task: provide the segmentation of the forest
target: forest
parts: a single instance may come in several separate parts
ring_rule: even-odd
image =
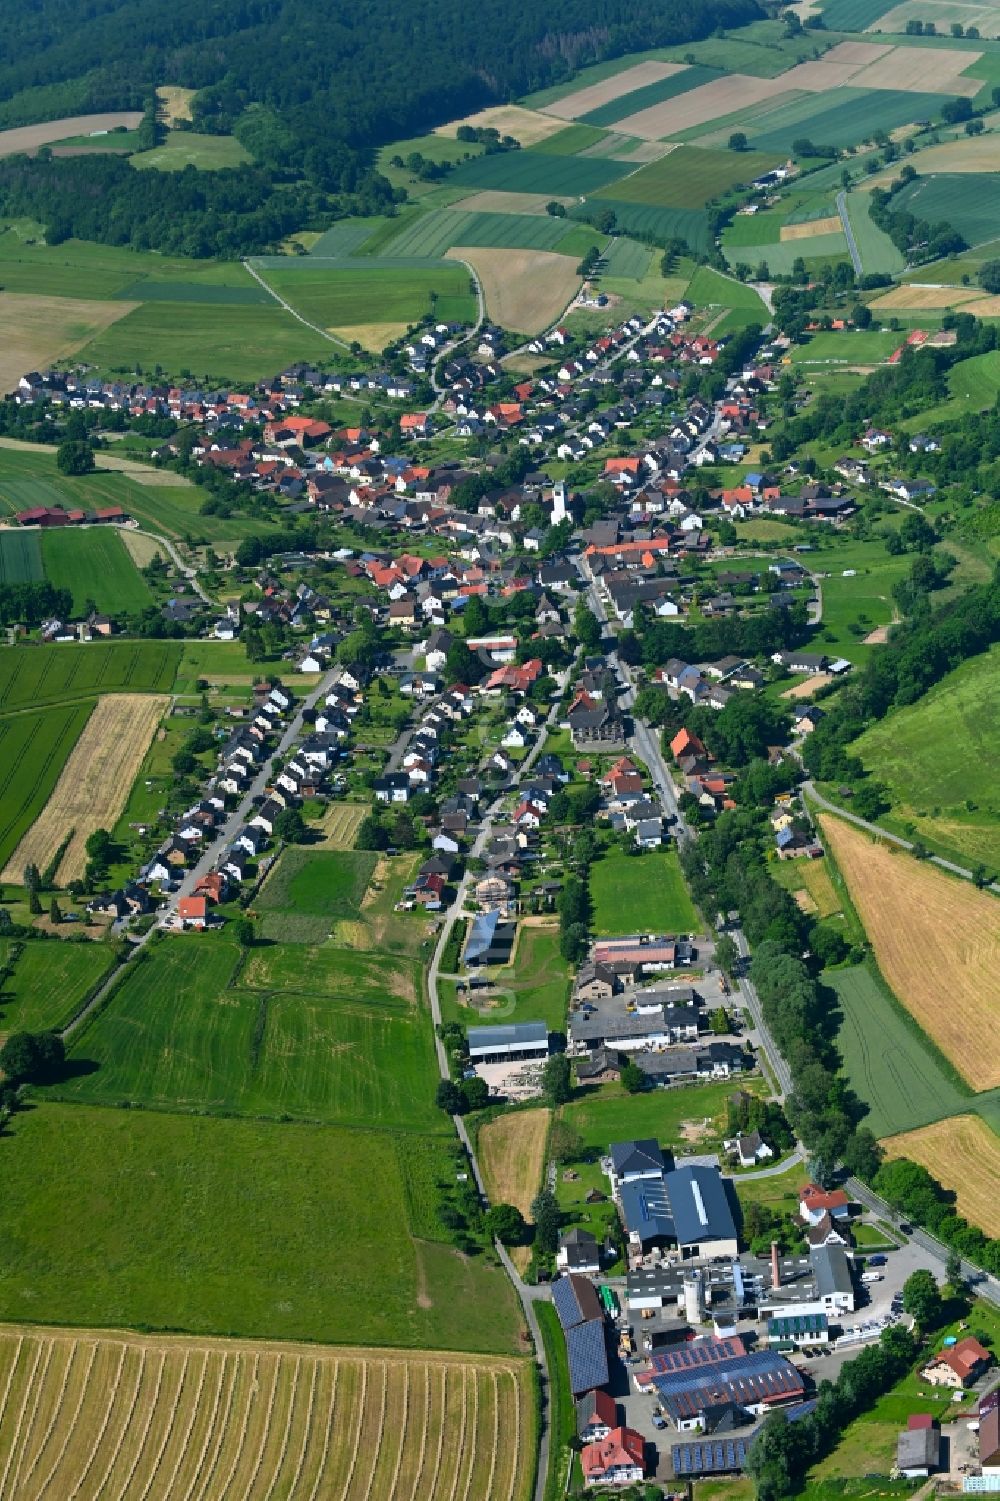
[[[302,181],[325,193],[351,195],[342,212],[375,211],[391,202],[391,188],[373,169],[373,149],[489,105],[562,80],[582,65],[628,52],[697,39],[762,16],[757,0],[590,0],[554,0],[544,7],[513,8],[491,0],[477,9],[474,26],[460,0],[414,0],[403,13],[391,0],[370,0],[350,9],[322,0],[243,0],[235,5],[207,6],[196,0],[96,0],[82,8],[68,0],[38,0],[32,7],[0,7],[0,127],[24,124],[66,113],[143,106],[156,86],[167,83],[195,88],[194,128],[237,135],[276,184]],[[0,187],[0,206],[13,213],[12,197],[43,220],[75,224],[74,197],[96,200],[79,214],[89,225],[89,237],[132,244],[130,224],[148,220],[152,245],[176,250],[163,204],[180,185],[140,187],[109,163],[97,174],[84,158],[21,164],[13,183],[6,168]],[[204,217],[208,242],[233,236],[231,198],[251,203],[261,177],[245,169],[208,188],[198,179],[206,200],[199,209],[190,188],[180,209],[189,222]],[[284,234],[281,197],[267,193],[238,250],[254,251],[266,227]],[[216,233],[215,215],[226,221]]]

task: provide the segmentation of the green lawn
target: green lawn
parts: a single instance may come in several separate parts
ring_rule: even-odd
[[[320,942],[329,936],[336,920],[357,920],[365,891],[376,865],[376,856],[372,853],[352,851],[321,852],[295,847],[286,849],[261,889],[256,905],[265,915],[263,931],[267,939],[311,943]]]
[[[931,223],[949,222],[971,246],[995,239],[1000,231],[1000,188],[995,173],[946,173],[922,175],[901,190],[893,200],[901,212],[908,212]]]
[[[508,1279],[482,1259],[466,1260],[444,1245],[413,1239],[402,1157],[390,1132],[202,1118],[46,1102],[16,1117],[4,1136],[4,1192],[0,1201],[0,1319],[105,1327],[132,1327],[337,1343],[517,1352],[519,1319]],[[425,1137],[424,1156],[448,1171],[443,1146]]]
[[[606,1085],[597,1090],[578,1091],[575,1099],[563,1108],[563,1115],[581,1135],[585,1147],[605,1152],[610,1142],[624,1139],[653,1137],[666,1147],[685,1152],[714,1148],[721,1140],[726,1124],[726,1104],[735,1087],[733,1081],[702,1083],[651,1090],[638,1095],[629,1095],[618,1085]],[[686,1122],[707,1123],[697,1138],[686,1141],[680,1134],[680,1125]],[[762,1081],[749,1081],[749,1088],[763,1090]]]
[[[870,215],[870,194],[858,191],[849,194],[847,201],[848,215],[862,261],[864,274],[884,273],[897,276],[906,266],[905,258],[889,237],[872,222]]]
[[[700,925],[681,873],[677,854],[673,849],[647,852],[633,857],[618,849],[611,849],[590,868],[590,886],[594,932],[600,937],[622,936],[636,932],[686,934],[697,932]]]
[[[0,871],[13,855],[19,842],[43,808],[94,707],[94,699],[54,706],[40,711],[8,715],[0,719]],[[7,702],[7,688],[3,681],[3,662],[0,656],[0,702]]]
[[[805,343],[793,345],[790,352],[793,364],[874,365],[882,363],[900,346],[906,336],[899,331],[850,330],[813,333]],[[800,242],[808,246],[810,241]]]
[[[0,530],[0,586],[5,586],[42,580],[45,576],[41,556],[41,534],[36,531]]]
[[[139,612],[153,602],[152,592],[130,556],[116,528],[101,529],[93,527],[79,530],[70,528],[42,533],[42,554],[46,576],[53,587],[69,589],[73,593],[73,614],[82,614],[87,600],[93,601],[98,610],[118,617]]]
[[[235,137],[222,135],[207,135],[185,130],[168,131],[164,144],[132,156],[131,165],[139,169],[156,169],[166,171],[179,171],[190,165],[200,170],[216,170],[236,167],[251,160],[250,155]]]
[[[958,1113],[976,1111],[995,1129],[1000,1129],[1000,1089],[975,1096],[962,1086],[916,1025],[890,997],[865,966],[824,971],[823,981],[834,993],[841,1016],[837,1040],[849,1084],[870,1110],[864,1121],[880,1138],[909,1130]]]
[[[240,977],[240,989],[231,988],[239,952],[218,935],[207,940],[173,937],[126,977],[110,1004],[75,1039],[71,1058],[78,1067],[97,1065],[58,1090],[62,1098],[109,1104],[129,1102],[165,1109],[314,1121],[357,1126],[381,1125],[402,1130],[448,1131],[448,1122],[434,1104],[432,1085],[435,1069],[431,1030],[424,1010],[383,990],[370,1001],[357,998],[349,971],[344,973],[339,988],[322,994],[304,994],[309,979],[297,970],[294,949],[284,950],[285,966],[265,988],[245,988],[264,979],[252,969]]]
[[[89,988],[108,971],[112,963],[112,955],[106,946],[97,942],[71,942],[47,940],[26,942],[8,978],[0,980],[0,1034],[22,1031],[41,1031],[62,1027],[71,1019]]]
[[[519,928],[513,965],[491,968],[486,972],[494,987],[490,992],[468,997],[477,1003],[466,1005],[455,993],[453,983],[442,989],[444,1020],[458,1020],[463,1026],[497,1024],[526,1021],[544,1021],[552,1032],[565,1030],[570,974],[570,967],[560,954],[558,929],[554,923],[550,926],[527,926],[522,923]]]
[[[1000,392],[1000,352],[995,351],[961,360],[949,370],[946,378],[950,396],[906,423],[907,427],[929,429],[937,423],[956,420],[968,412],[981,412],[993,406]]]
[[[872,727],[850,748],[891,791],[896,817],[913,823],[921,837],[932,836],[972,860],[996,860],[998,821],[1000,817],[1000,767],[996,752],[1000,730],[1000,704],[996,691],[1000,661],[1000,647],[968,660],[942,680],[915,704],[896,711]]]
[[[874,648],[864,645],[864,638],[877,626],[889,624],[895,616],[891,593],[893,584],[909,570],[908,559],[889,556],[881,541],[867,542],[842,541],[838,538],[833,545],[813,553],[810,558],[810,568],[830,575],[822,579],[823,616],[814,647],[831,655],[837,653],[856,663],[862,663]]]
[[[759,322],[762,326],[769,321],[770,316],[757,293],[751,288],[708,267],[702,266],[694,274],[687,290],[687,297],[699,309],[708,306],[724,307],[745,312],[748,316],[747,321]]]

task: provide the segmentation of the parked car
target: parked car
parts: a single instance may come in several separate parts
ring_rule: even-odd
[[[867,1257],[867,1265],[870,1267],[879,1267],[886,1266],[888,1262],[887,1256],[883,1254],[875,1254]]]

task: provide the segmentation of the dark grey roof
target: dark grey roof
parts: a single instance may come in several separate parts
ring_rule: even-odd
[[[738,1437],[719,1440],[703,1440],[691,1443],[679,1443],[671,1445],[671,1458],[674,1477],[678,1478],[742,1470],[749,1442],[747,1438]]]
[[[603,1311],[593,1284],[584,1276],[571,1274],[558,1278],[552,1285],[552,1300],[564,1329],[568,1330],[580,1324],[602,1318]]]
[[[630,1234],[637,1235],[643,1244],[655,1239],[675,1239],[674,1222],[664,1180],[661,1176],[656,1179],[642,1179],[622,1184],[620,1192],[621,1210],[626,1227]]]
[[[822,1297],[837,1293],[853,1293],[853,1284],[850,1267],[844,1247],[834,1244],[813,1248],[808,1255],[815,1275],[818,1295]]]
[[[665,1182],[678,1241],[682,1245],[708,1240],[736,1239],[736,1228],[721,1176],[716,1169],[693,1166],[676,1169],[666,1175]]]
[[[629,1140],[610,1144],[610,1154],[613,1167],[617,1176],[621,1177],[628,1173],[656,1171],[662,1172],[665,1166],[663,1154],[656,1140],[651,1138]]]
[[[548,1029],[544,1022],[524,1022],[484,1027],[471,1027],[467,1029],[468,1043],[470,1051],[493,1049],[521,1046],[546,1046],[548,1039]]]

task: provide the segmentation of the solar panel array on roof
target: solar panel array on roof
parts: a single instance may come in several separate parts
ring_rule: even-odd
[[[691,1476],[742,1470],[749,1442],[743,1438],[726,1439],[673,1445],[671,1452],[674,1477]]]
[[[584,1322],[603,1317],[603,1308],[592,1283],[588,1279],[577,1274],[571,1274],[558,1278],[552,1285],[552,1299],[564,1331]]]
[[[604,1320],[591,1320],[566,1330],[565,1336],[572,1394],[576,1397],[586,1392],[606,1385],[609,1379],[609,1372]]]
[[[731,1338],[693,1342],[675,1349],[654,1354],[651,1358],[651,1365],[655,1374],[664,1374],[684,1370],[692,1370],[744,1355],[746,1351],[742,1339],[737,1336]]]
[[[666,1374],[654,1374],[652,1378],[664,1410],[676,1423],[695,1417],[708,1407],[727,1401],[746,1408],[775,1403],[801,1395],[804,1389],[803,1381],[796,1369],[782,1356],[773,1352],[757,1352],[692,1371],[679,1370]]]

